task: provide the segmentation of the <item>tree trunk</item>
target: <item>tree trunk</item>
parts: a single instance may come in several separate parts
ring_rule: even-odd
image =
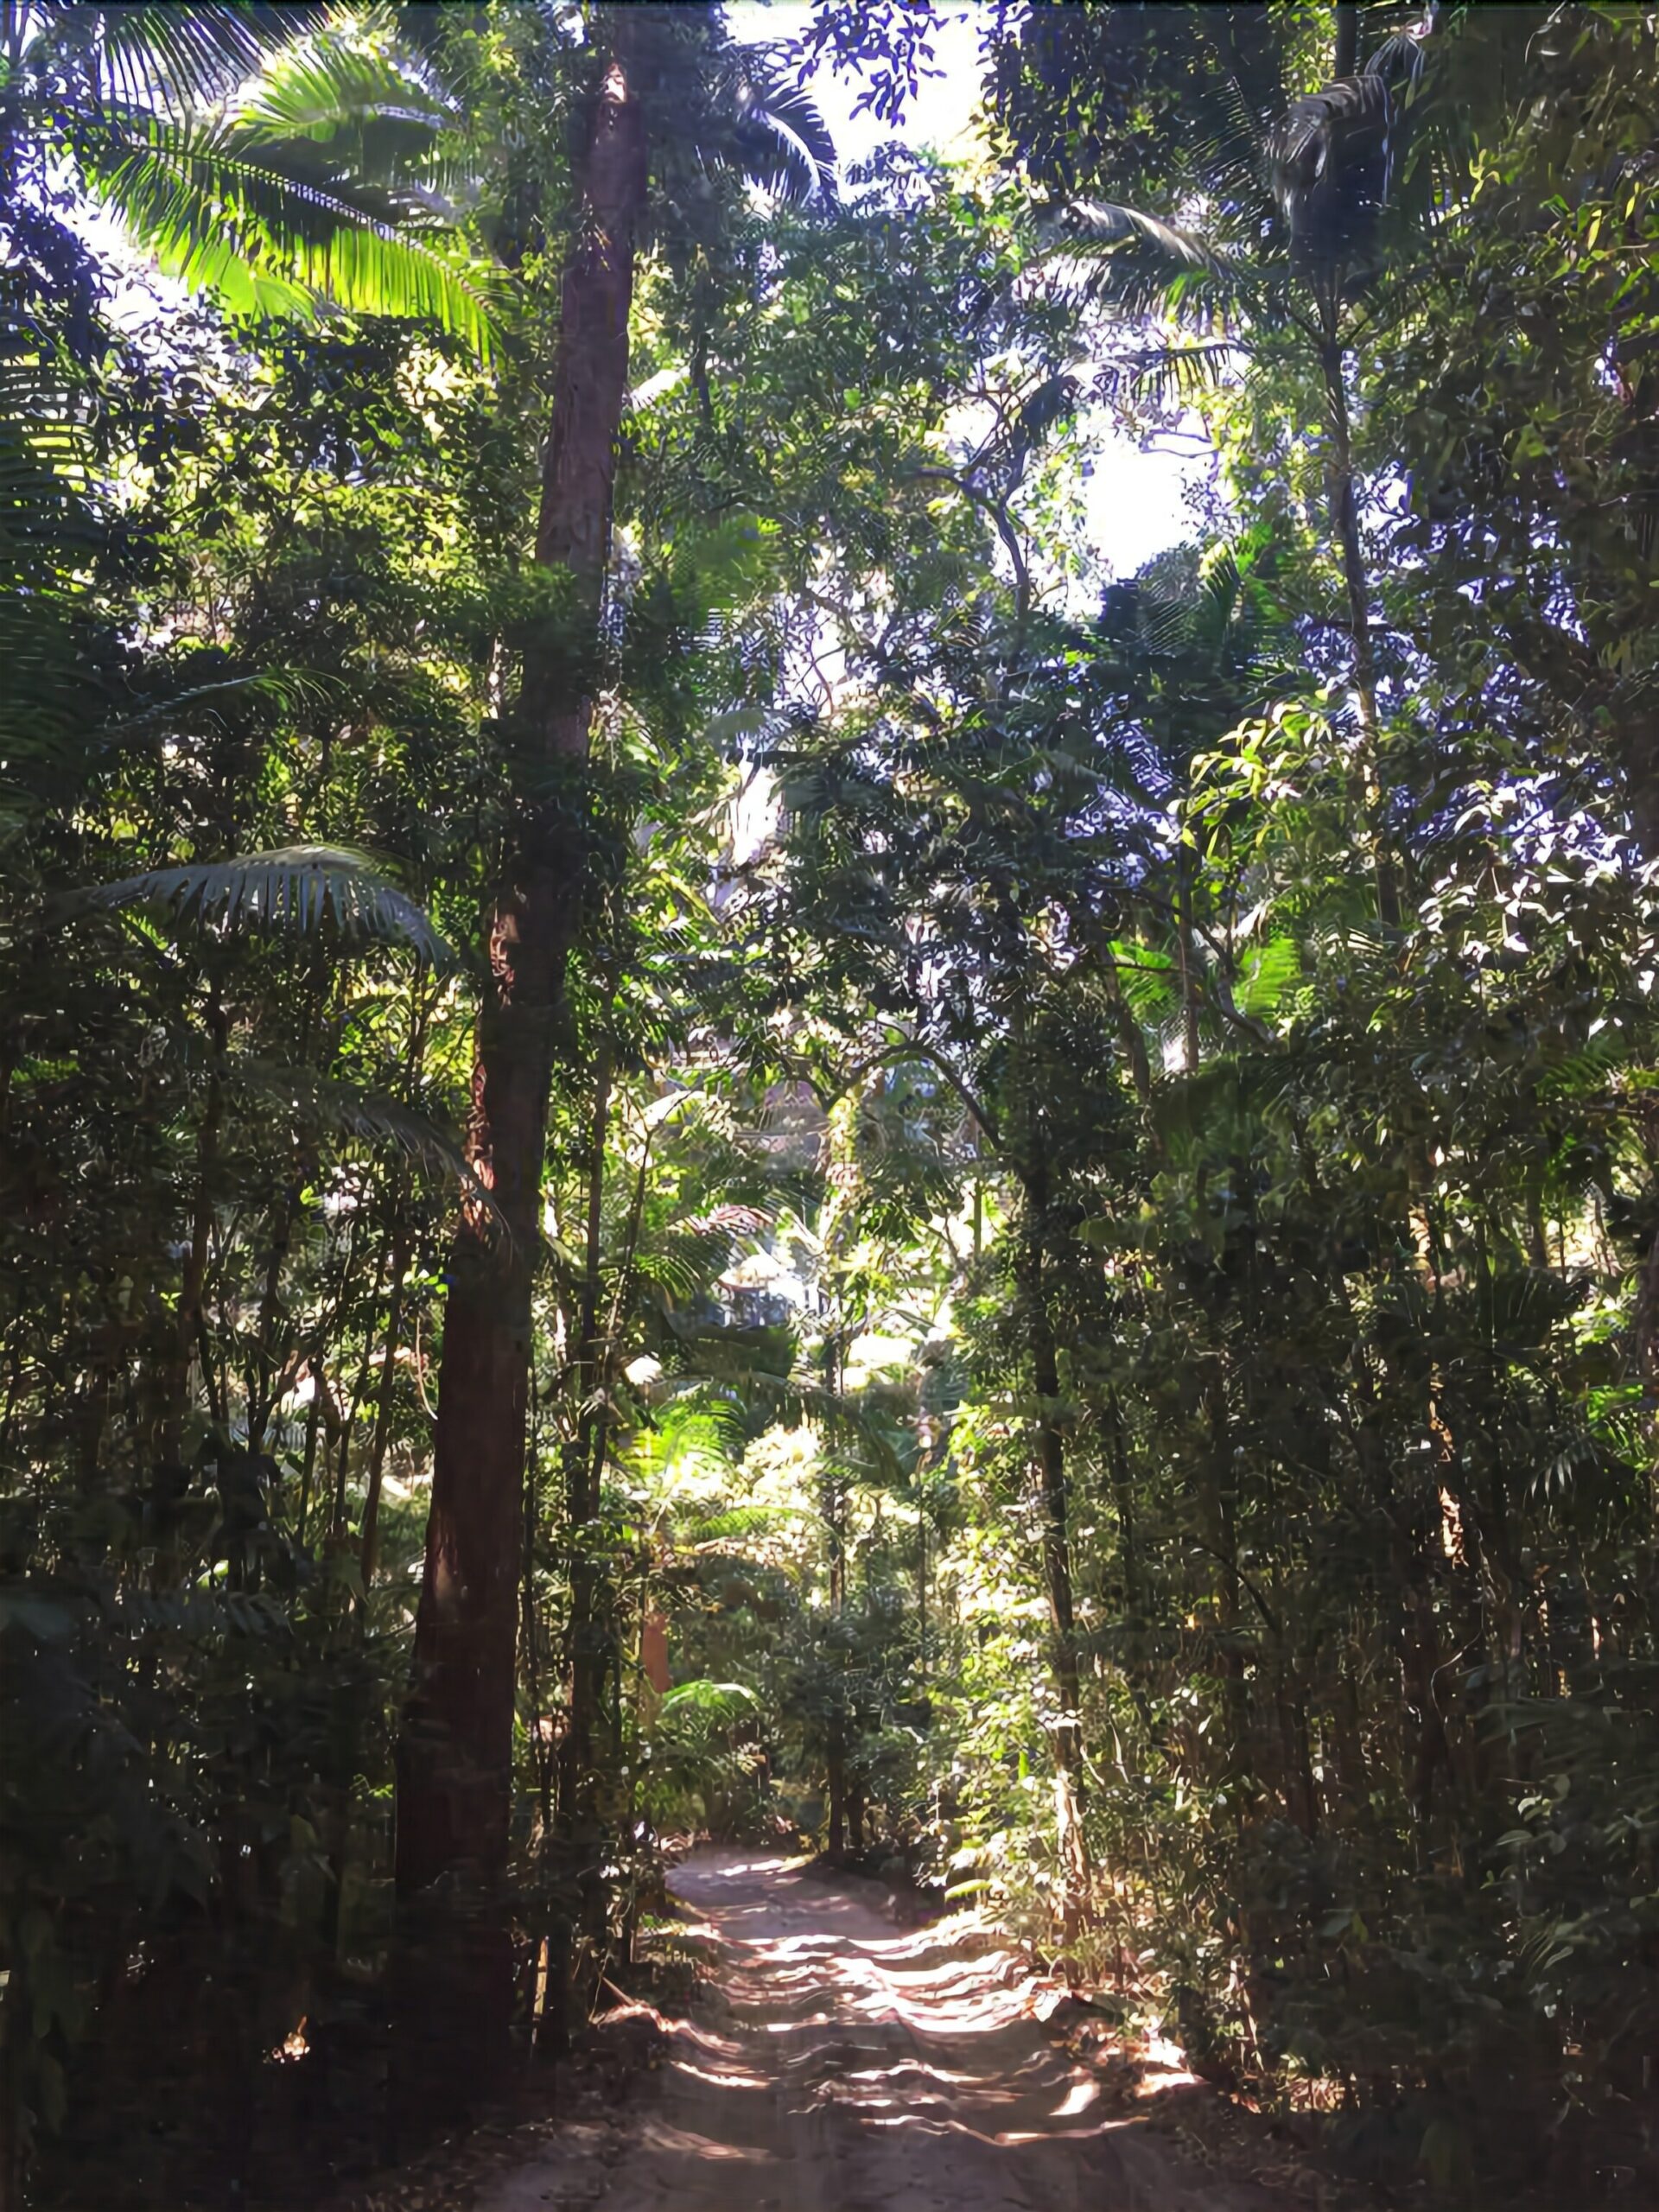
[[[1022,1179],[1026,1213],[1022,1267],[1034,1390],[1039,1403],[1037,1461],[1041,1509],[1043,1575],[1051,1621],[1051,1667],[1060,1710],[1053,1732],[1057,1840],[1061,1863],[1063,1942],[1069,1949],[1081,1931],[1087,1911],[1090,1872],[1083,1817],[1084,1777],[1080,1671],[1077,1656],[1069,1528],[1069,1491],[1065,1440],[1059,1417],[1060,1394],[1057,1349],[1046,1304],[1043,1247],[1048,1217],[1046,1173],[1039,1166]]]
[[[391,1275],[382,1365],[367,1478],[361,1535],[360,1567],[365,1615],[378,1557],[378,1523],[385,1463],[389,1446],[404,1304],[404,1287],[410,1263],[412,1240],[407,1211],[406,1178],[401,1173],[394,1180],[391,1198],[394,1218],[391,1252]]]
[[[1185,1072],[1196,1074],[1200,1062],[1199,1014],[1197,978],[1193,971],[1193,874],[1196,857],[1185,842],[1178,850],[1175,912],[1179,980],[1182,1012]]]
[[[826,1856],[833,1866],[844,1864],[847,1851],[849,1805],[848,1758],[850,1716],[847,1692],[847,1650],[837,1635],[833,1647],[837,1675],[826,1751],[827,1826]],[[828,1594],[830,1619],[838,1624],[845,1614],[847,1591],[848,1498],[840,1471],[832,1456],[824,1466],[819,1506],[828,1542]],[[843,1324],[832,1330],[826,1344],[825,1378],[829,1391],[838,1395],[844,1382],[844,1350],[856,1331]]]
[[[1102,956],[1099,966],[1139,1104],[1144,1109],[1150,1104],[1152,1096],[1152,1073],[1143,1032],[1124,992],[1116,963],[1109,948]]]
[[[497,1212],[470,1197],[456,1231],[442,1342],[434,1478],[415,1646],[414,1687],[399,1745],[396,1871],[399,1896],[410,1901],[441,1882],[487,1896],[505,1872],[509,1849],[515,1660],[531,1319],[546,1122],[565,966],[579,921],[582,857],[570,785],[587,761],[620,424],[626,396],[634,251],[646,179],[645,128],[624,49],[627,11],[614,11],[614,39],[590,109],[579,177],[580,198],[563,281],[552,422],[543,465],[536,560],[570,579],[558,629],[527,653],[518,714],[523,778],[518,822],[487,929],[491,979],[480,1009],[467,1150]],[[483,1994],[505,2012],[511,1981],[500,1942],[486,1942],[473,1955]]]
[[[361,1534],[360,1574],[364,1593],[359,1619],[365,1622],[368,1596],[378,1555],[378,1524],[385,1464],[389,1445],[394,1400],[396,1368],[404,1306],[404,1283],[412,1255],[413,1231],[408,1209],[409,1178],[406,1166],[401,1164],[391,1183],[391,1282],[383,1362],[368,1472]],[[409,1034],[405,1055],[404,1092],[413,1104],[425,1047],[429,1009],[423,963],[417,965],[411,982]]]
[[[827,1810],[826,1856],[831,1866],[842,1866],[846,1858],[847,1815],[846,1767],[843,1721],[838,1715],[832,1722],[826,1758]]]
[[[603,1871],[602,1821],[599,1810],[600,1754],[597,1748],[605,1685],[613,1663],[610,1606],[605,1565],[598,1548],[605,1430],[599,1406],[608,1380],[600,1325],[605,1155],[610,1121],[612,1063],[609,1044],[601,1044],[595,1073],[585,1229],[585,1259],[575,1362],[576,1432],[564,1452],[566,1528],[569,1567],[569,1707],[559,1768],[559,1807],[563,1836],[573,1852],[579,1904],[575,1992],[585,2001],[596,1994],[607,1948],[607,1895]]]
[[[228,1020],[222,1006],[218,979],[211,986],[205,1021],[213,1056],[203,1119],[198,1134],[196,1192],[174,1329],[164,1374],[159,1441],[161,1463],[172,1470],[182,1466],[184,1434],[190,1399],[190,1367],[198,1353],[205,1322],[204,1296],[210,1256],[215,1177],[223,1110],[222,1069],[228,1036]],[[204,1376],[209,1363],[203,1359]]]
[[[602,1575],[591,1545],[599,1510],[604,1433],[597,1403],[607,1378],[600,1335],[604,1164],[610,1116],[611,1055],[608,1046],[601,1046],[592,1117],[585,1232],[585,1260],[576,1366],[577,1432],[566,1451],[566,1515],[570,1557],[570,1705],[561,1764],[560,1809],[573,1834],[588,1825],[594,1777],[594,1737],[609,1657],[601,1604]]]
[[[1063,1939],[1068,1948],[1077,1940],[1087,1910],[1090,1875],[1087,1840],[1083,1824],[1084,1785],[1080,1673],[1077,1650],[1069,1533],[1069,1503],[1064,1441],[1057,1421],[1046,1413],[1040,1424],[1039,1454],[1043,1514],[1043,1565],[1053,1640],[1053,1676],[1061,1709],[1054,1732],[1056,1826],[1063,1880]],[[1037,1365],[1037,1394],[1046,1401],[1058,1396],[1051,1338]]]
[[[1343,348],[1332,335],[1320,347],[1320,362],[1332,442],[1331,489],[1333,526],[1343,570],[1351,639],[1351,675],[1360,734],[1359,802],[1364,834],[1371,851],[1379,918],[1388,927],[1398,926],[1400,917],[1399,889],[1379,820],[1382,808],[1380,743],[1374,642],[1370,625],[1369,578],[1357,520],[1357,499]]]

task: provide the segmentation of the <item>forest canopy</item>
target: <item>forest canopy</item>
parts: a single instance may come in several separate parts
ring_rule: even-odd
[[[477,2116],[505,2069],[562,2051],[648,1942],[677,1841],[777,1838],[988,1914],[1140,2033],[1387,2188],[1566,2202],[1659,2183],[1659,15],[1640,4],[1029,4],[971,13],[977,128],[942,156],[905,127],[950,31],[932,0],[713,5],[10,1],[0,6],[0,2207],[290,2204]],[[1105,440],[1198,456],[1156,558],[1115,573],[1090,482]],[[860,161],[836,148],[831,105],[877,142]]]

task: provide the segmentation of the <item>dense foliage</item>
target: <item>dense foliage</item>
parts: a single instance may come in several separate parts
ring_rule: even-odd
[[[1542,2175],[1556,2202],[1637,2176],[1650,2187],[1659,2012],[1659,1535],[1653,1493],[1659,1340],[1659,772],[1653,747],[1659,483],[1659,20],[1642,6],[987,6],[980,150],[953,168],[894,143],[837,185],[812,73],[850,69],[897,125],[938,27],[929,7],[824,3],[791,47],[741,47],[714,9],[204,5],[0,8],[0,2203],[283,2202],[479,2107],[506,2037],[554,2049],[633,1954],[675,1834],[786,1835],[988,1909],[1237,2091],[1314,2123],[1373,2178],[1464,2201]],[[1163,555],[1117,577],[1091,544],[1090,457],[1105,425],[1214,456]]]

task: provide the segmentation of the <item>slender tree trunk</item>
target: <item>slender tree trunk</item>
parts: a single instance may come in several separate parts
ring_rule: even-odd
[[[228,1022],[222,1007],[218,981],[213,982],[205,1019],[213,1058],[197,1148],[197,1181],[189,1245],[185,1261],[170,1355],[166,1364],[159,1443],[162,1464],[176,1468],[182,1461],[184,1430],[190,1397],[190,1370],[193,1355],[197,1355],[205,1325],[204,1301],[213,1215],[213,1194],[223,1107],[221,1068],[228,1036]]]
[[[1228,1782],[1237,1784],[1254,1771],[1251,1705],[1239,1639],[1243,1630],[1243,1587],[1238,1567],[1233,1449],[1225,1385],[1218,1368],[1205,1395],[1210,1443],[1202,1503],[1208,1542],[1218,1570],[1215,1592],[1216,1616],[1221,1634],[1218,1669],[1224,1683],[1228,1726],[1225,1750]]]
[[[1357,499],[1343,347],[1332,334],[1319,348],[1332,442],[1332,520],[1343,569],[1351,647],[1351,667],[1355,707],[1360,731],[1359,796],[1364,834],[1371,848],[1379,917],[1390,928],[1400,921],[1399,893],[1393,864],[1381,832],[1380,735],[1374,643],[1370,623],[1369,577],[1357,519]]]
[[[1140,1611],[1141,1594],[1134,1495],[1122,1408],[1115,1389],[1107,1400],[1101,1424],[1107,1443],[1111,1485],[1118,1523],[1120,1562],[1125,1615],[1133,1622]]]
[[[567,1452],[566,1513],[570,1558],[570,1704],[561,1767],[561,1811],[573,1830],[585,1826],[592,1798],[594,1738],[607,1663],[600,1605],[600,1572],[592,1550],[594,1525],[598,1516],[601,1468],[595,1462],[595,1447],[602,1454],[605,1436],[596,1402],[604,1381],[602,1352],[599,1338],[604,1163],[610,1116],[611,1058],[608,1047],[601,1046],[593,1111],[585,1238],[586,1247],[576,1374],[580,1412],[576,1435]]]
[[[368,1285],[368,1319],[365,1325],[361,1357],[340,1427],[331,1535],[336,1546],[344,1548],[347,1543],[347,1489],[352,1439],[368,1390],[373,1356],[372,1319],[381,1282],[385,1279],[391,1264],[395,1239],[394,1218],[387,1218]]]
[[[407,1178],[400,1173],[395,1179],[391,1194],[393,1220],[390,1261],[391,1275],[382,1365],[368,1471],[361,1535],[360,1567],[365,1612],[378,1558],[378,1523],[385,1464],[389,1445],[395,1388],[396,1363],[403,1317],[404,1279],[409,1270],[411,1246],[407,1203]]]
[[[1201,1059],[1197,979],[1193,972],[1193,854],[1184,842],[1177,855],[1176,924],[1178,969],[1182,1009],[1185,1071],[1196,1073]]]
[[[1041,1407],[1038,1426],[1038,1471],[1041,1510],[1043,1573],[1051,1623],[1051,1666],[1060,1710],[1053,1734],[1057,1832],[1063,1883],[1063,1941],[1069,1948],[1080,1933],[1087,1910],[1090,1872],[1084,1821],[1084,1748],[1081,1725],[1081,1681],[1077,1645],[1070,1533],[1070,1500],[1065,1439],[1060,1423],[1058,1353],[1048,1310],[1042,1245],[1047,1225],[1047,1177],[1040,1166],[1023,1179],[1026,1218],[1021,1230],[1026,1249],[1022,1267],[1034,1390]]]
[[[832,1719],[826,1758],[827,1814],[826,1834],[826,1857],[832,1866],[843,1865],[846,1854],[846,1769],[843,1723],[839,1716]]]
[[[528,655],[519,719],[540,772],[489,926],[491,981],[480,1014],[468,1138],[470,1161],[498,1212],[469,1202],[457,1231],[445,1319],[433,1490],[415,1653],[416,1688],[400,1750],[397,1878],[405,1895],[464,1869],[487,1881],[504,1869],[508,1843],[515,1638],[531,1337],[531,1300],[555,1030],[579,908],[579,858],[567,824],[569,792],[545,798],[546,775],[582,767],[588,748],[594,697],[563,681],[577,658],[590,678],[609,545],[617,438],[626,394],[634,249],[645,182],[644,123],[619,44],[594,100],[581,176],[581,204],[563,285],[552,424],[545,454],[536,559],[569,575],[576,603],[563,637]]]
[[[929,1632],[928,1611],[928,1573],[929,1570],[926,1512],[925,1501],[918,1506],[918,1653],[919,1684],[925,1696],[928,1679]]]
[[[826,1855],[832,1866],[845,1863],[848,1837],[849,1796],[847,1762],[849,1721],[846,1694],[847,1653],[837,1633],[836,1640],[836,1662],[839,1675],[826,1750],[827,1830]],[[828,1538],[829,1607],[831,1621],[839,1625],[846,1610],[848,1532],[847,1493],[833,1456],[824,1468],[819,1507]],[[855,1331],[838,1325],[828,1340],[825,1382],[833,1394],[842,1388],[844,1351]]]
[[[575,1955],[578,1996],[591,1997],[604,1970],[607,1940],[607,1904],[602,1866],[602,1823],[597,1801],[600,1765],[598,1748],[605,1683],[613,1663],[604,1563],[598,1547],[605,1427],[600,1409],[608,1377],[600,1320],[603,1246],[604,1172],[611,1112],[612,1056],[608,1044],[601,1044],[595,1073],[585,1223],[585,1251],[575,1368],[578,1415],[575,1434],[564,1448],[566,1532],[569,1559],[569,1708],[559,1770],[559,1804],[563,1834],[574,1852],[582,1948]]]
[[[400,1164],[391,1187],[391,1228],[390,1259],[391,1273],[384,1354],[368,1471],[361,1535],[360,1573],[364,1592],[361,1618],[366,1619],[367,1598],[378,1556],[379,1513],[395,1395],[396,1365],[404,1307],[404,1282],[412,1254],[413,1233],[408,1211],[409,1178],[406,1164]],[[405,1098],[413,1103],[424,1053],[429,1011],[423,963],[417,965],[411,982],[409,1031],[404,1068]]]
[[[320,1365],[314,1362],[312,1365],[313,1394],[308,1408],[301,1491],[296,1513],[296,1541],[301,1548],[304,1547],[315,1465],[324,1382]]]
[[[279,1193],[273,1207],[270,1238],[255,1345],[245,1378],[247,1412],[247,1450],[255,1456],[263,1450],[265,1433],[274,1412],[278,1389],[277,1377],[281,1365],[274,1350],[279,1313],[283,1275],[290,1248],[293,1227],[304,1185],[302,1172],[296,1172]]]
[[[1064,1440],[1057,1421],[1046,1413],[1041,1421],[1039,1440],[1044,1566],[1053,1641],[1053,1675],[1061,1709],[1054,1734],[1057,1834],[1063,1866],[1063,1938],[1069,1948],[1080,1932],[1087,1910],[1090,1873],[1087,1841],[1083,1822],[1084,1776],[1080,1671],[1077,1656],[1069,1533],[1069,1497]],[[1058,1397],[1058,1385],[1051,1337],[1039,1351],[1035,1379],[1038,1395],[1046,1400]]]
[[[1100,968],[1138,1103],[1144,1108],[1150,1104],[1152,1095],[1152,1073],[1144,1033],[1123,989],[1116,963],[1109,949],[1102,957]]]
[[[487,932],[491,976],[480,1010],[467,1147],[474,1170],[498,1211],[469,1199],[456,1231],[443,1333],[433,1485],[414,1656],[414,1685],[399,1743],[396,1871],[398,1895],[423,1918],[417,1899],[468,1894],[480,1910],[451,1945],[458,2005],[482,2018],[486,2044],[505,2024],[511,2000],[512,1961],[505,1929],[491,1917],[510,1848],[515,1664],[534,1276],[547,1116],[565,967],[580,918],[583,851],[569,825],[589,744],[620,425],[626,397],[636,235],[646,194],[645,133],[626,54],[627,10],[612,10],[613,41],[590,105],[578,175],[579,200],[563,280],[552,418],[543,462],[536,560],[569,579],[559,629],[527,653],[518,717],[525,789]]]

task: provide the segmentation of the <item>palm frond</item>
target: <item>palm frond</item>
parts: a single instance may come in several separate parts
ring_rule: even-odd
[[[88,184],[162,270],[193,289],[214,291],[234,313],[311,315],[327,303],[342,311],[428,318],[487,359],[495,343],[488,270],[398,226],[362,187],[325,170],[326,182],[296,172],[296,148],[309,148],[306,139],[269,146],[256,131],[175,124],[158,117],[133,115],[124,128],[89,146],[85,158]]]
[[[1339,79],[1295,102],[1268,140],[1268,185],[1287,226],[1293,253],[1303,265],[1333,272],[1367,257],[1393,181],[1401,106],[1388,66],[1372,66],[1353,77]]]
[[[683,1530],[683,1541],[695,1548],[712,1548],[725,1543],[737,1543],[771,1533],[793,1519],[802,1517],[802,1509],[772,1505],[746,1504],[693,1519]]]
[[[1245,954],[1235,993],[1237,1007],[1249,1017],[1269,1020],[1276,1015],[1284,1000],[1302,979],[1303,966],[1300,945],[1294,935],[1281,932]]]
[[[64,912],[149,905],[169,908],[181,921],[313,931],[332,925],[345,943],[401,941],[411,946],[435,968],[452,968],[455,957],[420,907],[382,875],[364,855],[339,848],[298,846],[220,861],[154,870],[78,893]]]
[[[92,19],[88,27],[97,39],[107,82],[118,99],[145,106],[162,102],[178,109],[201,109],[221,99],[261,64],[274,48],[325,25],[333,11],[322,0],[290,0],[290,4],[243,4],[243,0],[194,0],[186,7],[173,0],[135,0],[93,8],[67,5],[58,0],[53,14]]]
[[[753,182],[779,197],[799,204],[833,200],[837,194],[836,157],[833,139],[817,106],[804,90],[775,74],[764,58],[745,55],[733,73],[729,93],[734,118],[733,133],[741,166]]]
[[[832,1441],[859,1453],[879,1479],[897,1480],[903,1471],[890,1433],[855,1400],[798,1373],[761,1365],[753,1332],[681,1322],[669,1316],[670,1330],[688,1359],[685,1370],[665,1379],[663,1395],[676,1401],[710,1402],[725,1396],[791,1426],[816,1427]]]
[[[1099,251],[1136,238],[1156,245],[1170,261],[1216,274],[1235,271],[1237,266],[1196,232],[1169,223],[1151,213],[1117,203],[1096,200],[1069,201],[1060,214],[1049,224],[1050,234],[1071,251]]]
[[[1139,347],[1107,361],[1095,379],[1097,396],[1108,399],[1123,397],[1162,406],[1187,404],[1223,384],[1236,369],[1242,347],[1239,338],[1230,335],[1220,339]]]
[[[752,1688],[741,1684],[701,1679],[681,1683],[664,1694],[658,1711],[658,1721],[693,1713],[709,1720],[729,1725],[745,1718],[759,1708],[759,1700]]]
[[[1106,201],[1071,202],[1046,219],[1043,227],[1052,257],[1083,264],[1086,295],[1134,319],[1164,316],[1206,325],[1229,308],[1243,314],[1256,304],[1276,273],[1271,256],[1256,253],[1247,262],[1219,249],[1199,233],[1171,223],[1145,210]]]
[[[239,87],[231,124],[234,130],[271,144],[306,138],[332,143],[351,127],[385,119],[429,136],[449,128],[457,120],[450,105],[435,95],[429,85],[394,54],[332,38],[282,48],[266,57],[257,73]]]
[[[327,680],[303,671],[266,670],[187,686],[98,728],[96,740],[102,745],[123,744],[156,731],[174,734],[201,709],[211,716],[223,702],[240,698],[264,698],[289,714],[328,695],[331,688]]]
[[[229,1088],[284,1107],[301,1125],[349,1135],[372,1146],[391,1146],[432,1174],[458,1181],[500,1231],[506,1228],[493,1195],[465,1157],[454,1139],[429,1118],[393,1099],[303,1067],[236,1054],[224,1064],[223,1073]]]

